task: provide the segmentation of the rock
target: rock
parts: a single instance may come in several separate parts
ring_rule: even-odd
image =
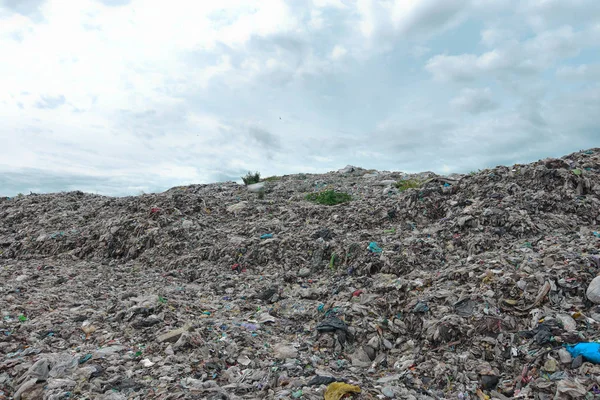
[[[592,280],[587,289],[586,293],[586,297],[592,302],[596,304],[600,304],[600,276],[597,276]]]
[[[307,277],[311,274],[311,270],[308,268],[304,267],[299,270],[298,276],[303,278]]]
[[[375,359],[376,355],[377,354],[375,349],[372,347],[368,345],[364,346],[363,345],[363,349],[368,356],[370,361],[372,361]]]
[[[371,361],[372,361],[369,355],[365,350],[363,347],[360,347],[351,355],[352,365],[356,367],[368,367],[371,365]]]
[[[570,353],[564,348],[562,348],[558,350],[558,353],[560,361],[563,364],[570,364],[572,361],[572,357]]]
[[[339,170],[338,169],[338,173],[343,174],[348,174],[354,172],[356,169],[356,167],[349,165],[347,165],[347,166]]]
[[[258,182],[260,183],[251,184],[246,186],[247,190],[254,193],[259,192],[265,188],[266,184],[265,182]]]
[[[186,229],[192,228],[194,224],[193,221],[189,220],[185,220],[182,222],[182,226],[185,230]]]
[[[543,366],[543,370],[550,373],[556,372],[558,368],[556,360],[555,360],[551,358],[547,359]]]
[[[579,355],[573,359],[571,365],[571,369],[578,369],[582,365],[584,360],[582,355]]]
[[[577,329],[577,325],[575,320],[569,315],[564,314],[560,314],[556,316],[558,320],[560,320],[565,330],[569,332],[575,332]]]
[[[249,357],[245,355],[242,355],[238,357],[237,360],[238,363],[244,366],[247,366],[252,362]]]

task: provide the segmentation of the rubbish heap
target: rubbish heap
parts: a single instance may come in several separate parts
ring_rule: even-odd
[[[462,175],[409,174],[368,170],[350,166],[336,172],[275,177],[263,181],[260,193],[233,182],[172,188],[164,193],[116,198],[78,192],[24,195],[0,199],[0,399],[388,399],[584,399],[600,398],[600,149],[596,148],[524,165],[502,166]],[[335,205],[318,204],[305,196],[329,190],[350,195],[352,200]]]

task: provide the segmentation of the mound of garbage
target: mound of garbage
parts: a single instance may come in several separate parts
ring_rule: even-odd
[[[249,186],[233,182],[175,187],[163,193],[116,198],[78,192],[28,195],[0,199],[0,399],[342,399],[413,399],[600,398],[600,148],[524,165],[502,166],[462,175],[411,174],[369,170],[351,166],[332,173],[277,176]]]

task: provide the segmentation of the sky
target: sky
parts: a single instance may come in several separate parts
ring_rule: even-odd
[[[350,164],[370,169],[448,174],[555,157],[600,145],[600,0],[237,0],[201,1],[168,0],[0,0],[0,196],[73,190],[118,196],[160,191],[186,184],[237,180],[248,171],[260,171],[262,176],[333,171]]]

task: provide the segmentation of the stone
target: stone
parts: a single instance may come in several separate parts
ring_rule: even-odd
[[[311,272],[312,271],[308,268],[304,267],[305,268],[301,268],[298,273],[298,276],[304,278],[310,276]]]
[[[266,184],[265,182],[257,182],[259,183],[251,184],[246,186],[247,190],[254,193],[262,191],[265,188]]]
[[[592,302],[596,304],[600,304],[600,276],[596,276],[590,283],[587,289],[586,293],[586,297]]]
[[[564,348],[560,348],[558,351],[559,358],[561,363],[564,364],[570,364],[572,361],[572,357],[570,353]]]
[[[556,360],[552,359],[553,358],[548,358],[545,362],[543,366],[543,370],[550,373],[556,372],[558,368]]]

